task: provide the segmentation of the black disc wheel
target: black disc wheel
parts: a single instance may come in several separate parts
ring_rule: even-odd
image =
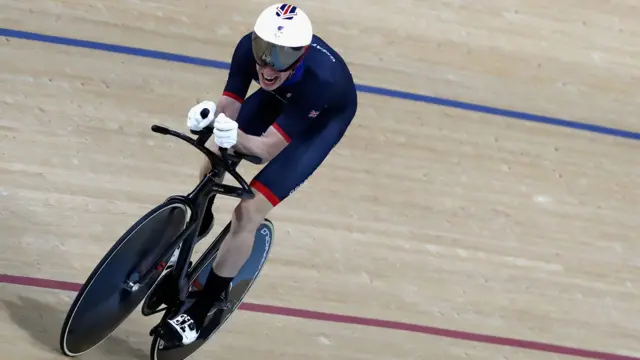
[[[190,344],[185,346],[181,344],[170,346],[164,343],[162,339],[154,334],[150,352],[150,356],[151,360],[184,360],[195,352],[209,340],[225,323],[239,306],[259,275],[270,252],[274,235],[274,225],[266,218],[257,231],[251,255],[234,279],[231,286],[228,299],[232,305],[228,309],[222,310],[217,310],[209,314],[208,318],[196,341]],[[204,285],[210,266],[206,266],[202,272],[198,275],[197,282]]]

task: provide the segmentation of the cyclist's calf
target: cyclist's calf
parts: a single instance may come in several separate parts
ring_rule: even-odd
[[[255,234],[258,228],[265,218],[273,206],[260,192],[255,191],[256,195],[254,199],[244,199],[237,205],[233,213],[232,219],[231,228],[226,240],[222,243],[219,254],[214,263],[214,269],[217,274],[224,277],[234,277],[239,271],[249,257],[252,251]]]

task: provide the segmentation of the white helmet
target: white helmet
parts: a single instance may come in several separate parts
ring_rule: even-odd
[[[253,53],[257,63],[262,66],[269,65],[279,71],[287,71],[298,64],[307,50],[312,40],[313,32],[310,20],[306,14],[295,5],[287,4],[277,4],[269,7],[260,14],[254,26],[252,37],[252,45]]]

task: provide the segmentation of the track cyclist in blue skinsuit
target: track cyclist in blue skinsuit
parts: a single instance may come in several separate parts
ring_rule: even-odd
[[[193,130],[200,130],[212,124],[216,146],[260,157],[267,163],[250,183],[256,195],[254,199],[240,201],[233,213],[230,233],[223,243],[202,291],[192,305],[182,314],[170,319],[166,327],[170,330],[170,337],[186,345],[196,340],[207,315],[224,296],[232,281],[250,255],[256,231],[271,209],[293,193],[321,164],[345,133],[356,113],[357,107],[357,93],[350,70],[340,55],[318,36],[314,35],[310,19],[300,8],[291,4],[277,4],[267,8],[259,15],[252,31],[241,38],[234,51],[224,92],[218,102],[205,101],[192,108],[188,115],[188,126]],[[213,216],[209,209],[199,234],[206,234],[213,224]],[[260,88],[247,97],[248,90],[252,81],[258,82]],[[199,173],[202,177],[210,171],[208,160]],[[209,109],[209,115],[203,118],[203,109]]]

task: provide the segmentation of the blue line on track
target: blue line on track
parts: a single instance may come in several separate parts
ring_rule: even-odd
[[[595,133],[636,140],[640,140],[640,133],[636,132],[580,122],[516,111],[430,96],[414,93],[366,85],[358,84],[357,89],[361,92],[431,104],[504,117],[532,122],[568,128]],[[166,52],[126,46],[70,38],[47,35],[4,28],[0,28],[0,36],[90,49],[148,58],[221,69],[229,69],[229,63],[220,61],[201,58]]]

